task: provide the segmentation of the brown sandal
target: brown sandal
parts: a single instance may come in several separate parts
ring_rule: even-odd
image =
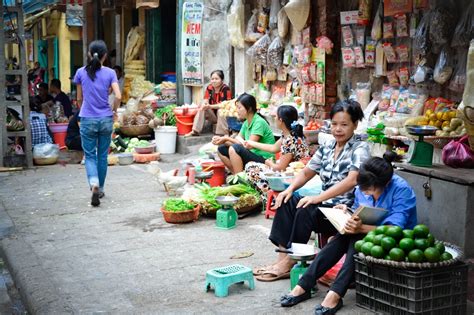
[[[267,271],[262,274],[255,277],[258,281],[266,282],[270,282],[275,281],[282,279],[286,279],[290,278],[290,271],[285,272],[283,273],[279,273],[276,271]]]

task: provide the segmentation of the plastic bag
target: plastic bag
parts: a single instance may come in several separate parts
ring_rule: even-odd
[[[329,287],[332,285],[339,272],[343,265],[345,261],[346,255],[344,255],[338,262],[321,277],[317,281]]]
[[[236,48],[243,49],[245,44],[244,33],[244,27],[243,23],[244,17],[244,6],[242,0],[233,0],[230,10],[229,14],[227,16],[227,24],[229,37],[231,45]]]
[[[255,64],[266,66],[267,62],[267,56],[268,48],[271,43],[270,35],[266,34],[247,50],[247,54],[252,58]]]
[[[457,61],[457,62],[454,73],[452,77],[448,88],[453,91],[456,92],[462,93],[464,90],[466,82],[467,77],[466,76],[467,54],[468,50],[466,49],[461,49],[463,50],[458,50]]]
[[[416,30],[414,40],[414,49],[421,54],[421,55],[426,56],[430,49],[429,32],[431,13],[427,12],[422,18],[418,27]]]
[[[438,7],[430,14],[429,37],[430,41],[433,46],[439,47],[448,43],[453,29],[452,22],[454,19],[453,15],[445,8]]]
[[[34,146],[33,151],[33,158],[37,159],[38,158],[58,158],[59,154],[59,147],[57,144],[45,143],[41,143],[43,144],[38,144]]]
[[[260,84],[259,87],[258,91],[257,98],[258,103],[263,104],[268,104],[270,103],[271,95],[271,91],[270,91],[262,84]]]
[[[466,135],[457,141],[453,140],[444,147],[442,151],[442,160],[444,164],[456,168],[474,168],[474,152],[470,148],[467,140],[468,136]]]
[[[469,46],[470,39],[474,38],[474,3],[472,0],[467,9],[462,16],[460,20],[455,29],[453,38],[451,42],[451,47],[464,47]]]
[[[435,66],[433,80],[438,83],[442,85],[446,83],[450,78],[453,72],[452,59],[452,53],[449,47],[445,46],[442,50],[439,56]]]
[[[270,9],[269,28],[272,29],[276,28],[278,24],[278,15],[281,8],[280,0],[272,0]]]
[[[282,65],[283,61],[283,57],[284,47],[279,36],[276,36],[274,40],[271,43],[268,48],[267,61],[267,66],[273,66],[274,68],[278,68]]]
[[[251,42],[255,42],[263,36],[263,34],[257,32],[257,27],[258,19],[257,21],[258,13],[258,9],[257,11],[256,9],[252,11],[252,15],[249,20],[247,26],[245,36],[245,41]]]
[[[289,27],[289,20],[285,10],[283,9],[281,9],[278,13],[278,34],[281,38],[285,38],[288,33]]]
[[[380,2],[376,13],[375,16],[371,31],[371,36],[372,40],[377,41],[381,39],[382,37],[382,12],[383,6]]]

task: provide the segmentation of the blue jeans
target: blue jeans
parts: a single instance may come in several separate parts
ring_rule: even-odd
[[[92,118],[82,117],[80,123],[80,130],[82,145],[85,156],[85,164],[87,176],[90,187],[99,185],[100,191],[103,191],[106,176],[108,163],[107,159],[108,155],[108,151],[111,141],[111,137],[113,129],[113,121],[112,117]]]

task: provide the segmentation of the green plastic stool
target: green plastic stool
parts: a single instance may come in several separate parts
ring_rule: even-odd
[[[214,288],[215,296],[220,297],[224,297],[228,296],[228,289],[230,285],[241,282],[248,281],[248,283],[250,290],[254,290],[255,286],[252,270],[245,266],[236,264],[228,266],[209,270],[206,274],[206,292],[210,290],[211,284]]]

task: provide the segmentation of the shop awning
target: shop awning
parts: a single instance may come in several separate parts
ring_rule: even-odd
[[[23,5],[24,14],[29,14],[42,10],[46,7],[50,5],[55,4],[59,1],[57,0],[23,0],[22,7]],[[4,5],[9,6],[14,6],[16,1],[14,0],[2,0]]]

